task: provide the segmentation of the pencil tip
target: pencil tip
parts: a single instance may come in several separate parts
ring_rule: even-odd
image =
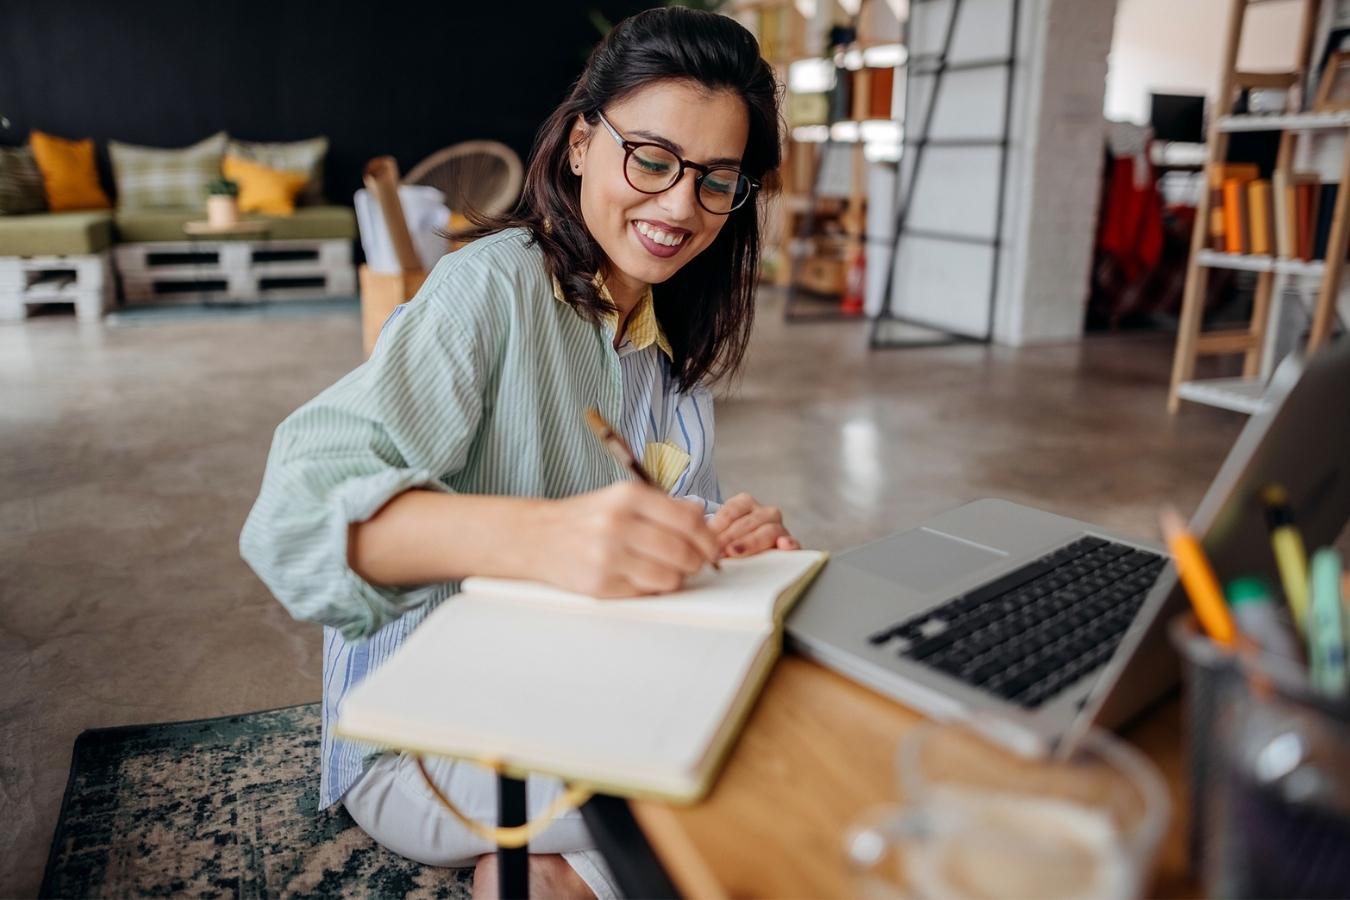
[[[1185,520],[1173,505],[1163,505],[1159,513],[1159,521],[1164,535],[1169,538],[1185,532],[1187,528]]]

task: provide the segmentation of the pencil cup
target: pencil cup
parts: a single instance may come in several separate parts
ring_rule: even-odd
[[[1206,895],[1226,898],[1350,896],[1350,720],[1350,705],[1330,701],[1312,689],[1303,667],[1277,656],[1227,652],[1199,632],[1193,617],[1185,614],[1170,624],[1172,640],[1181,654],[1186,685],[1187,752],[1190,772],[1192,861],[1203,875]]]
[[[847,834],[845,847],[861,897],[980,898],[990,897],[1127,898],[1141,895],[1169,814],[1165,783],[1150,762],[1130,746],[1103,732],[1092,732],[1073,759],[1039,760],[1016,756],[958,728],[922,724],[901,740],[898,764],[902,804],[872,810]]]
[[[1207,817],[1204,813],[1220,773],[1212,764],[1217,754],[1212,744],[1217,732],[1215,721],[1219,710],[1231,708],[1233,694],[1241,690],[1241,676],[1234,656],[1219,645],[1200,634],[1195,617],[1186,613],[1169,622],[1169,634],[1181,657],[1186,688],[1183,700],[1185,758],[1187,769],[1187,856],[1189,873],[1194,879],[1201,876],[1209,849],[1206,836]]]

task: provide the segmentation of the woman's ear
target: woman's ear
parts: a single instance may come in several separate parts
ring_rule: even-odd
[[[583,116],[578,114],[570,131],[568,140],[569,154],[569,166],[575,174],[580,174],[586,148],[590,135],[591,130],[585,121]]]

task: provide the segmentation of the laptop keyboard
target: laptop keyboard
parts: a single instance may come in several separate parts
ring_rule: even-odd
[[[1159,554],[1089,536],[1064,547],[971,592],[870,636],[872,645],[891,645],[900,657],[918,662],[1032,710],[1083,676],[1105,664],[1133,620],[1167,559]]]

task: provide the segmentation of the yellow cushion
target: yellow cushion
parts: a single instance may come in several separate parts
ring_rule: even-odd
[[[239,188],[238,203],[241,212],[255,212],[273,215],[290,215],[294,213],[296,197],[309,181],[309,174],[305,172],[274,169],[255,162],[228,155],[224,159],[222,170],[224,177],[237,183]]]
[[[42,175],[49,208],[52,212],[111,208],[111,202],[99,183],[94,154],[93,139],[68,140],[33,130],[30,135],[30,144],[37,165]]]

